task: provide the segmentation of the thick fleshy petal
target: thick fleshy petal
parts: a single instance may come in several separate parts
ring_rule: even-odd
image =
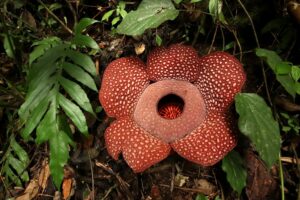
[[[169,144],[165,143],[151,135],[139,127],[129,118],[124,118],[116,121],[105,131],[105,139],[106,145],[108,152],[114,159],[118,159],[119,154],[122,152],[125,160],[135,173],[141,172],[164,159],[169,155],[171,149]]]
[[[231,117],[215,111],[210,113],[202,124],[190,134],[184,138],[177,141],[171,144],[172,148],[180,155],[186,159],[201,165],[204,166],[209,166],[213,165],[219,161],[230,151],[235,147],[237,142],[235,134],[233,132],[233,127]]]
[[[195,84],[199,89],[201,93],[206,101],[207,108],[213,110],[223,110],[229,106],[233,101],[236,94],[241,91],[246,78],[242,65],[236,58],[229,54],[224,52],[216,52],[200,58],[200,70],[199,77]]]
[[[124,57],[116,60],[110,63],[107,67],[104,73],[101,88],[99,94],[99,99],[104,109],[109,116],[119,118],[124,116],[128,116],[132,114],[137,98],[148,84],[149,84],[148,77],[146,73],[144,63],[137,58]]]
[[[198,65],[199,58],[196,50],[192,47],[178,44],[174,44],[167,48],[161,47],[153,50],[148,57],[147,64],[147,72],[151,80],[156,81],[166,79],[186,80],[191,82],[196,80],[198,76],[199,72],[199,63]]]

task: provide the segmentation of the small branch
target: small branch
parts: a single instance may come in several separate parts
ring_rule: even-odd
[[[74,35],[73,31],[68,27],[64,24],[64,22],[59,19],[44,3],[40,0],[37,0],[46,10],[55,20],[59,22],[64,29],[71,34]]]
[[[231,31],[234,36],[237,43],[238,48],[239,47],[240,54],[240,58],[239,58],[241,62],[243,58],[243,53],[241,44],[237,36],[237,34],[236,30],[231,30]]]
[[[23,100],[25,99],[24,95],[22,94],[12,82],[7,79],[6,78],[1,72],[0,74],[0,78],[2,78],[8,85],[8,87],[12,89],[12,92],[13,90],[15,94],[12,95],[17,96]]]
[[[252,28],[256,43],[257,47],[260,48],[260,44],[258,38],[253,21],[249,13],[244,5],[241,1],[242,0],[237,0],[240,5],[244,11],[248,18],[250,22]],[[266,74],[264,66],[262,59],[261,61],[262,71],[264,83],[265,84],[266,92],[269,104],[272,106],[273,106],[273,105],[270,94],[268,86]]]
[[[207,195],[212,195],[211,190],[203,187],[204,188],[190,188],[182,187],[174,186],[175,189],[177,189],[188,192],[199,193]],[[165,184],[159,184],[160,186],[170,188],[170,186]]]
[[[93,167],[90,154],[90,150],[88,150],[88,155],[90,168],[91,172],[92,186],[92,193],[90,194],[93,194],[89,197],[91,197],[91,200],[94,200],[95,198],[95,191],[94,176]]]
[[[279,172],[280,176],[281,190],[281,200],[285,200],[284,187],[284,180],[283,169],[281,160],[281,156],[279,153]]]
[[[213,45],[215,41],[216,36],[219,25],[217,23],[216,26],[213,37],[212,42],[209,49],[208,54],[211,52]]]
[[[77,22],[77,15],[75,10],[69,0],[65,0],[65,1],[67,4],[73,16],[74,24],[77,24],[78,20]]]

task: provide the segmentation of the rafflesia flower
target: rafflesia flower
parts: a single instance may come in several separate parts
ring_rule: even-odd
[[[188,46],[176,44],[166,48],[156,48],[148,57],[146,66],[139,58],[128,57],[120,58],[110,63],[104,73],[99,96],[100,101],[107,115],[117,119],[105,130],[105,140],[108,153],[117,160],[121,152],[125,160],[135,172],[141,172],[164,159],[170,154],[171,149],[186,159],[203,166],[210,166],[218,162],[230,151],[234,148],[237,142],[233,122],[228,112],[228,108],[232,104],[234,97],[241,89],[245,80],[245,75],[241,64],[236,58],[224,52],[216,52],[205,56],[199,57],[196,50]]]

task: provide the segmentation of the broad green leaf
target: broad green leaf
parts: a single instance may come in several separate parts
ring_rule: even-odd
[[[50,160],[49,167],[50,165],[50,170],[55,186],[59,189],[61,185],[64,175],[64,167],[67,162],[69,158],[69,140],[68,140],[65,132],[57,130],[54,135],[53,134],[49,141],[50,149]]]
[[[88,135],[88,129],[85,116],[84,115],[80,108],[72,102],[63,96],[64,95],[59,94],[58,98],[59,104],[62,107],[66,114],[73,122],[82,134]]]
[[[227,24],[227,23],[223,14],[222,9],[223,5],[222,0],[209,0],[209,10],[210,14],[212,14],[214,21],[217,20],[218,20],[223,23],[226,24]]]
[[[66,133],[65,135],[66,139],[67,140],[68,140],[70,145],[74,147],[75,147],[76,143],[72,140],[72,135],[73,135],[68,121],[66,116],[61,114],[59,115],[58,116],[57,121],[57,125],[59,129],[60,130]]]
[[[182,2],[184,0],[172,0],[177,4],[178,4]]]
[[[56,65],[55,62],[65,54],[65,49],[69,47],[69,45],[63,45],[63,44],[51,48],[46,51],[45,54],[38,59],[37,62],[33,63],[30,69],[28,77],[29,84],[33,84],[35,87],[41,80],[41,74],[49,74],[48,71],[52,72],[56,69]]]
[[[117,33],[122,34],[134,36],[143,34],[146,29],[156,28],[163,23],[168,20],[174,20],[178,15],[180,11],[176,10],[171,0],[143,0],[140,4],[137,10],[129,12],[117,28]]]
[[[52,3],[51,5],[50,3],[49,9],[52,11],[62,8],[62,4],[58,3]]]
[[[66,51],[67,56],[76,64],[82,67],[83,68],[93,76],[96,76],[96,69],[95,65],[93,61],[90,57],[85,54],[80,53],[80,52],[69,49]]]
[[[119,22],[120,21],[120,17],[116,17],[112,20],[111,25],[113,26]]]
[[[8,164],[5,168],[4,166],[4,169],[3,169],[8,177],[12,182],[18,186],[22,186],[22,184],[21,180],[18,175],[17,175],[13,172],[9,166]]]
[[[265,49],[259,48],[258,47],[255,51],[257,56],[262,58],[266,61],[269,66],[274,72],[275,74],[276,72],[276,68],[279,63],[282,63],[282,59],[280,58],[276,52]]]
[[[291,69],[291,75],[295,82],[296,81],[297,82],[300,78],[300,67],[298,66],[292,66]]]
[[[208,197],[202,194],[197,194],[196,199],[194,200],[209,200]]]
[[[95,23],[99,22],[100,21],[90,18],[82,18],[75,27],[74,29],[75,31],[75,36],[79,34],[81,34],[82,31],[89,26]]]
[[[190,3],[195,3],[203,1],[204,0],[191,0]]]
[[[291,77],[290,75],[277,75],[276,78],[278,81],[290,95],[294,98],[295,98],[296,92],[294,85],[295,82],[294,81]]]
[[[35,60],[43,55],[45,55],[44,54],[46,50],[54,47],[57,46],[62,43],[61,39],[57,37],[48,37],[50,38],[42,39],[44,40],[34,42],[32,45],[34,48],[34,50],[30,53],[29,58],[29,65],[31,65]]]
[[[103,16],[101,20],[102,21],[108,21],[110,17],[115,11],[116,10],[111,10],[107,12],[103,15]]]
[[[49,63],[49,65],[46,65],[44,70],[40,70],[36,75],[36,77],[28,77],[30,78],[34,78],[27,81],[29,82],[28,86],[28,94],[26,95],[30,95],[34,90],[41,90],[42,88],[46,88],[46,86],[52,84],[56,81],[55,78],[57,77],[53,76],[56,70],[55,67],[56,65],[53,63]]]
[[[88,98],[84,90],[76,83],[67,79],[60,77],[59,80],[60,83],[65,90],[70,96],[81,108],[90,113],[94,115],[94,113],[92,107]]]
[[[26,165],[29,163],[29,158],[27,152],[17,143],[13,137],[12,136],[11,143],[11,147],[15,153],[18,157],[18,159]]]
[[[72,40],[71,42],[76,45],[80,46],[84,46],[89,47],[93,49],[99,49],[99,45],[96,43],[94,39],[90,37],[85,35],[77,34]]]
[[[162,42],[162,41],[161,37],[157,34],[155,40],[156,40],[156,44],[159,46],[161,46]]]
[[[268,66],[272,69],[276,76],[276,78],[278,81],[293,98],[295,98],[296,91],[295,91],[293,78],[288,75],[282,75],[278,73],[278,68],[285,66],[286,69],[286,66],[287,62],[282,61],[282,60],[276,52],[264,49],[259,48],[257,49],[256,50],[256,55],[262,58],[267,62]]]
[[[27,171],[25,170],[27,166],[27,163],[24,163],[17,159],[11,154],[7,159],[8,159],[8,162],[11,167],[12,168],[17,172],[22,181],[26,182],[29,181],[29,176]]]
[[[26,97],[25,101],[21,106],[18,112],[19,115],[22,121],[26,121],[29,116],[31,111],[32,112],[49,94],[49,92],[53,85],[54,84],[49,83],[48,85],[45,85],[45,88],[42,88],[34,90],[29,94]]]
[[[25,127],[22,132],[21,134],[22,136],[25,140],[29,139],[29,137],[32,132],[40,122],[46,111],[49,103],[49,98],[44,98],[32,112],[29,118],[26,122]]]
[[[291,66],[290,63],[286,62],[280,62],[282,63],[278,63],[276,67],[275,73],[278,75],[284,75],[289,74],[291,70]]]
[[[296,93],[300,95],[300,83],[298,82],[296,82],[294,86]]]
[[[13,42],[12,37],[10,35],[4,34],[4,37],[3,46],[8,57],[13,58],[15,58],[14,52],[15,50],[15,46]]]
[[[247,172],[244,166],[244,162],[238,153],[234,151],[232,151],[224,157],[222,161],[222,168],[226,173],[227,180],[230,184],[233,189],[238,192],[239,196],[240,195],[244,187],[246,186]]]
[[[119,12],[122,18],[125,18],[128,13],[127,14],[126,10],[121,9]]]
[[[98,90],[96,86],[95,82],[91,76],[85,71],[81,68],[76,65],[73,64],[68,62],[64,62],[62,65],[63,69],[72,77],[76,80],[80,82],[91,89],[97,92]]]
[[[61,43],[61,39],[55,36],[51,37],[49,37],[39,41],[34,42],[32,45],[32,46],[43,45],[49,45],[49,43],[52,47],[52,45],[56,46],[54,45]]]
[[[50,107],[42,120],[36,130],[36,136],[37,134],[36,140],[35,140],[37,144],[40,144],[49,140],[55,133],[57,131],[56,126],[56,102],[52,101]]]
[[[118,3],[117,10],[124,10],[126,6],[126,3],[123,1],[121,1]],[[119,13],[118,12],[118,14],[119,14]]]
[[[256,94],[246,93],[241,93],[236,95],[235,100],[236,110],[240,117],[238,123],[240,131],[245,135],[249,137],[261,157],[265,162],[268,167],[270,167],[277,161],[280,150],[280,146],[281,144],[279,127],[278,123],[274,119],[272,115],[272,111],[261,97]]]
[[[43,44],[36,46],[33,51],[29,54],[29,64],[30,66],[33,62],[34,61],[38,58],[43,55],[45,51],[51,47],[51,45],[49,44]]]

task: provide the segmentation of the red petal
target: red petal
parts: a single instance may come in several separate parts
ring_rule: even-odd
[[[215,52],[201,58],[200,59],[201,64],[199,77],[195,84],[199,89],[201,93],[204,97],[208,109],[217,110],[223,110],[229,106],[233,101],[236,94],[241,91],[246,78],[242,65],[236,58],[227,53],[223,52]]]
[[[177,141],[171,144],[172,148],[179,154],[186,159],[201,165],[205,166],[209,166],[213,165],[219,161],[230,151],[236,146],[237,141],[235,136],[232,130],[232,125],[231,118],[227,115],[225,116],[217,112],[211,112],[207,117],[204,123],[190,134],[184,138]]]
[[[169,155],[171,149],[169,144],[165,143],[151,135],[136,125],[131,119],[127,118],[123,118],[114,122],[107,130],[106,128],[105,137],[106,145],[108,152],[114,159],[118,159],[118,155],[122,152],[125,160],[135,173],[141,172],[164,159]]]
[[[128,116],[132,114],[137,98],[144,89],[149,83],[147,75],[145,69],[144,63],[137,58],[121,58],[114,61],[108,65],[104,73],[101,88],[99,94],[99,99],[104,109],[109,116],[119,118],[124,116]]]
[[[198,72],[199,68],[197,51],[193,47],[177,44],[172,45],[168,48],[161,47],[156,49],[152,51],[148,57],[147,64],[147,71],[149,76],[151,80],[156,81],[166,79],[173,79],[180,80],[195,81],[198,77]]]

